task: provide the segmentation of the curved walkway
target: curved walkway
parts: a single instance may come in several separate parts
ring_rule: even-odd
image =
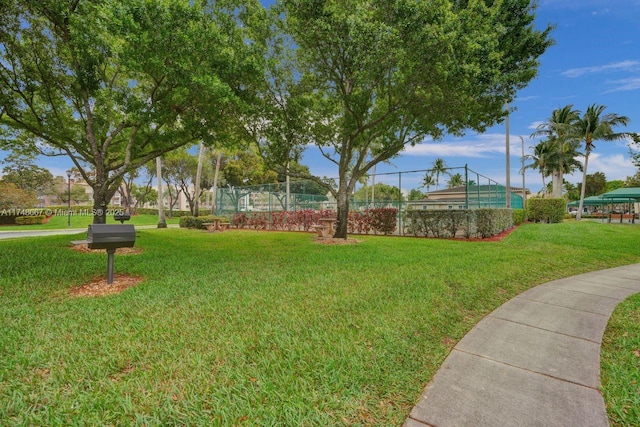
[[[608,320],[616,305],[630,295],[640,291],[640,264],[593,272],[553,281],[528,290],[504,304],[482,320],[455,346],[425,390],[418,404],[414,407],[404,427],[525,426],[609,426],[604,400],[600,392],[600,344]]]

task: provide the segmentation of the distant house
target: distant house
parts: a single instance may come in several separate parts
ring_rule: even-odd
[[[467,186],[460,186],[428,192],[425,199],[408,202],[408,209],[420,210],[435,209],[464,209],[487,208],[491,207],[496,208],[506,206],[506,194],[505,187],[498,185],[471,185]],[[522,187],[511,187],[511,208],[523,208]],[[529,189],[524,188],[525,198],[528,198],[531,194]]]

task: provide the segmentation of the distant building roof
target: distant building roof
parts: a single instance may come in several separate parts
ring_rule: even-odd
[[[468,185],[469,192],[504,192],[504,187],[497,185]],[[449,188],[433,191],[427,192],[427,197],[431,195],[440,195],[461,194],[465,194],[466,187],[464,186],[460,186]],[[520,194],[522,191],[522,187],[515,187],[511,187],[511,192]],[[531,194],[529,189],[525,187],[525,194]]]

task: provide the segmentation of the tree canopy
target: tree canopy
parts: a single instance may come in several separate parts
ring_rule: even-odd
[[[309,96],[306,128],[312,136],[311,140],[323,156],[338,167],[338,188],[325,184],[337,199],[338,207],[337,237],[346,237],[348,198],[360,178],[376,164],[392,158],[408,144],[416,144],[428,137],[439,138],[448,133],[459,135],[468,129],[481,131],[501,120],[507,114],[503,106],[536,75],[539,57],[551,43],[549,37],[550,27],[541,31],[534,28],[534,8],[528,0],[482,1],[437,1],[399,0],[384,2],[369,0],[335,1],[328,0],[282,0],[284,28],[296,49],[296,74]],[[271,153],[282,153],[288,150],[275,148]],[[277,145],[280,141],[267,141]]]
[[[250,98],[253,78],[262,78],[262,50],[260,43],[252,43],[249,21],[257,20],[261,9],[249,1],[193,2],[186,0],[70,1],[62,0],[16,0],[5,5],[0,24],[0,131],[4,134],[2,148],[68,156],[94,190],[94,208],[103,213],[94,217],[94,222],[103,222],[106,205],[116,191],[124,174],[164,153],[200,140],[210,143],[234,125],[243,105],[242,101]]]

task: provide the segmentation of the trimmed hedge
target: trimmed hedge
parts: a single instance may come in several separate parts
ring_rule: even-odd
[[[526,211],[523,209],[513,209],[513,219],[514,225],[519,225],[523,223],[526,219]]]
[[[241,212],[234,214],[231,218],[231,224],[237,228],[246,228],[297,231],[310,231],[314,225],[320,225],[320,218],[336,218],[336,212],[331,210],[313,210],[307,209],[295,211],[277,211],[269,213],[261,212],[255,212],[251,213]],[[392,234],[396,231],[398,210],[394,208],[377,208],[360,212],[356,211],[349,212],[347,225],[348,233],[355,234],[368,234],[371,230],[376,234]]]
[[[434,237],[454,237],[458,236],[469,237],[475,236],[484,238],[493,236],[510,229],[514,226],[513,209],[478,209],[476,210],[437,210],[411,211],[407,212],[407,231],[415,236]]]
[[[506,209],[480,209],[476,210],[476,220],[477,234],[481,237],[485,238],[497,235],[504,231],[511,229],[514,225],[513,214],[513,210],[504,208]]]
[[[47,217],[44,215],[40,215],[36,216],[21,216],[15,217],[15,224],[18,225],[35,225],[44,224],[45,221]]]
[[[548,198],[544,199],[540,198],[536,198],[527,200],[527,218],[531,221],[535,222],[556,223],[562,222],[564,218],[566,210],[566,203],[564,199],[557,199]]]
[[[142,208],[138,207],[136,210],[136,214],[147,215],[158,215],[158,208]],[[170,217],[181,218],[187,216],[192,216],[191,212],[187,211],[173,210]],[[168,218],[169,214],[169,209],[165,207],[165,214]]]
[[[490,237],[512,228],[516,222],[513,217],[518,217],[519,224],[525,216],[522,210],[518,212],[511,209],[478,209],[476,210],[451,210],[407,211],[405,219],[405,231],[416,236],[433,237]],[[240,212],[233,215],[230,220],[231,225],[239,229],[243,228],[299,231],[309,231],[313,225],[320,225],[319,218],[336,217],[335,211],[327,210],[302,210],[298,211],[256,212]],[[372,231],[376,234],[390,235],[396,232],[398,208],[376,208],[362,211],[349,211],[347,228],[349,234],[368,234]],[[185,216],[180,218],[180,227],[204,229],[203,223],[212,222],[216,219],[227,220],[223,217],[209,216],[199,217]]]

